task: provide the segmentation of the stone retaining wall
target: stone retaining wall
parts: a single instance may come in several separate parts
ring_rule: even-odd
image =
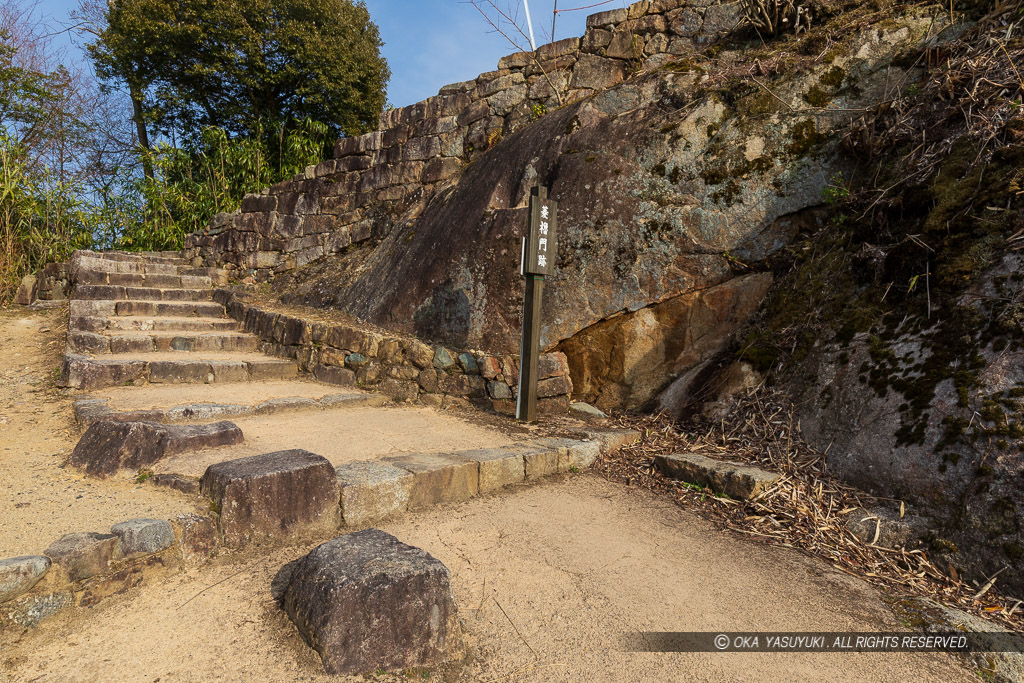
[[[384,393],[395,400],[417,400],[425,404],[446,407],[468,402],[486,405],[499,412],[513,413],[518,386],[518,356],[498,356],[428,344],[411,337],[392,336],[366,330],[350,325],[313,322],[294,316],[263,309],[246,300],[246,294],[228,289],[216,289],[213,297],[226,308],[228,315],[241,323],[246,331],[260,337],[260,351],[297,360],[301,370],[312,373],[318,380],[342,386],[355,386]],[[541,355],[539,361],[538,406],[541,411],[567,412],[572,388],[566,355],[556,352]]]
[[[719,0],[644,0],[624,9],[616,9],[589,16],[584,37],[566,39],[501,58],[497,69],[466,82],[448,85],[426,101],[382,113],[378,131],[337,141],[334,158],[244,200],[239,211],[216,216],[207,228],[186,238],[186,255],[207,265],[254,270],[259,279],[302,266],[385,232],[396,216],[414,217],[434,192],[450,183],[466,164],[500,140],[552,109],[616,85],[636,72],[658,68],[726,34],[740,23],[741,11],[739,2]]]

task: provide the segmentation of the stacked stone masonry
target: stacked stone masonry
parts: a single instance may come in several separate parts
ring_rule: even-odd
[[[305,172],[255,195],[246,196],[237,212],[217,215],[205,229],[186,238],[186,255],[210,265],[255,272],[258,280],[300,267],[369,239],[382,229],[383,216],[403,215],[424,205],[424,200],[456,178],[464,166],[499,141],[548,111],[611,87],[638,72],[646,72],[683,57],[723,36],[740,24],[742,15],[739,2],[720,0],[648,0],[590,16],[584,37],[566,39],[501,58],[497,70],[479,75],[475,80],[448,85],[426,101],[382,113],[377,131],[337,141],[334,158],[306,168]]]
[[[216,289],[213,296],[246,331],[260,337],[260,351],[297,361],[300,370],[311,373],[319,381],[340,386],[358,386],[364,389],[380,391],[396,401],[417,400],[425,404],[444,407],[466,402],[487,404],[498,412],[512,413],[518,390],[518,357],[490,355],[475,351],[461,351],[426,343],[415,338],[385,335],[350,325],[310,322],[299,317],[263,309],[245,300],[244,294],[228,289]],[[539,361],[538,399],[540,410],[567,412],[572,388],[567,359],[563,352],[541,354]]]

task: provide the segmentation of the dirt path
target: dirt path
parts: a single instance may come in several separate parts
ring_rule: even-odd
[[[406,542],[425,548],[451,568],[456,599],[469,637],[471,657],[461,668],[432,675],[431,680],[500,681],[695,681],[844,680],[848,681],[973,680],[974,676],[946,655],[866,654],[628,654],[618,651],[618,634],[625,630],[875,630],[900,628],[876,591],[866,584],[795,552],[756,544],[715,529],[709,523],[642,491],[628,490],[589,473],[416,514],[381,527]],[[324,681],[316,654],[306,647],[270,595],[270,582],[280,566],[309,550],[295,547],[263,557],[240,556],[147,586],[92,610],[57,618],[29,634],[0,657],[0,669],[16,681],[252,681]]]
[[[53,390],[53,376],[64,348],[64,328],[67,317],[66,310],[33,311],[21,308],[0,311],[0,487],[0,558],[41,552],[62,535],[74,531],[104,531],[117,522],[140,517],[168,518],[193,509],[194,503],[176,493],[149,487],[140,487],[129,481],[99,481],[62,467],[64,459],[73,447],[71,399]]]

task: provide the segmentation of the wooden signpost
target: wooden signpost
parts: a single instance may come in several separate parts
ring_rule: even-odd
[[[520,274],[525,277],[525,292],[516,418],[523,421],[532,422],[536,420],[538,362],[541,325],[541,304],[545,277],[553,274],[557,249],[556,237],[557,227],[557,202],[547,198],[547,188],[538,186],[533,189],[530,197],[528,234],[523,240]]]

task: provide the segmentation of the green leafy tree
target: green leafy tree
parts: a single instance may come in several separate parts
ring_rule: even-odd
[[[252,137],[230,138],[222,127],[206,127],[197,139],[188,141],[181,148],[159,143],[148,155],[154,175],[136,179],[105,205],[113,214],[102,223],[120,226],[121,232],[105,236],[104,242],[121,249],[181,249],[184,236],[201,229],[218,213],[232,211],[238,208],[245,194],[254,192],[303,171],[307,165],[319,162],[334,142],[328,126],[308,119],[290,128],[257,129]]]
[[[89,206],[81,200],[82,184],[72,175],[50,165],[53,159],[63,159],[55,150],[80,143],[84,126],[73,109],[68,94],[72,79],[66,69],[33,65],[19,44],[29,42],[32,37],[24,30],[16,37],[9,26],[0,25],[0,303],[7,301],[16,289],[20,277],[51,261],[65,259],[73,249],[90,244],[94,216]]]
[[[386,101],[385,88],[391,72],[378,50],[383,43],[364,3],[347,0],[119,0],[108,5],[105,26],[88,49],[103,79],[128,86],[140,144],[148,150],[151,131],[175,139],[195,139],[207,126],[223,128],[230,136],[255,137],[269,126],[286,125],[309,118],[326,124],[333,134],[355,135],[373,129]]]

